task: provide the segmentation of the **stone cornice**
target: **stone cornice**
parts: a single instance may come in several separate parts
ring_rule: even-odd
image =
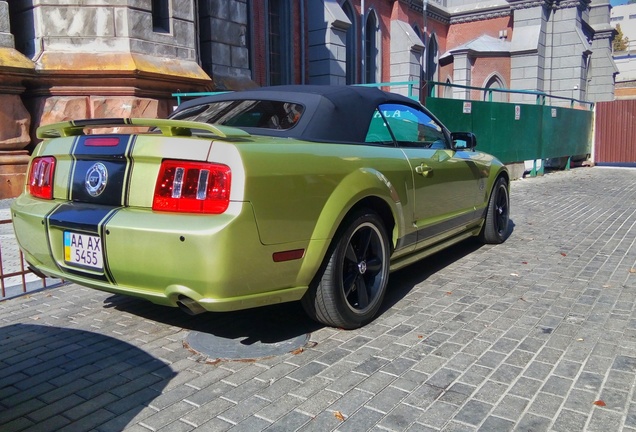
[[[587,9],[590,4],[591,0],[507,0],[512,10],[521,9],[525,9],[537,7],[543,7],[555,10],[560,9],[577,8],[581,10]]]
[[[432,19],[439,22],[443,24],[450,24],[450,16],[447,10],[437,2],[433,1],[434,2],[426,2],[426,15],[428,19]],[[424,6],[424,0],[400,0],[407,3],[410,9],[423,14]]]
[[[426,3],[427,18],[446,24],[455,24],[486,20],[510,16],[515,10],[541,7],[555,10],[560,9],[577,8],[580,10],[584,10],[590,7],[591,0],[507,0],[507,5],[501,5],[488,8],[455,12],[449,12],[449,10],[434,0]],[[424,0],[398,0],[407,5],[412,9],[418,12],[423,12],[424,6]],[[598,33],[605,34],[602,31]]]
[[[594,35],[594,40],[611,39],[613,39],[616,32],[616,31],[612,29],[612,30],[597,31]]]
[[[506,9],[492,10],[478,12],[474,12],[459,14],[454,14],[450,19],[450,24],[455,24],[471,22],[483,20],[487,20],[496,18],[507,17],[511,15],[511,10],[507,8]]]
[[[452,24],[470,22],[510,16],[512,10],[507,6],[497,6],[478,10],[464,11],[453,13],[449,12],[447,8],[436,2],[426,2],[426,12],[427,18],[437,21],[444,24]],[[424,0],[399,0],[408,4],[411,9],[421,13],[424,7]]]

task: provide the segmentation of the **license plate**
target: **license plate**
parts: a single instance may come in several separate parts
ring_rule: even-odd
[[[103,259],[101,238],[98,236],[84,234],[68,231],[64,231],[64,253],[65,261],[70,264],[101,270],[103,269]]]

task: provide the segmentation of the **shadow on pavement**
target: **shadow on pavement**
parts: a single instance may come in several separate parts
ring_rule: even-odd
[[[250,345],[258,342],[268,344],[272,344],[281,342],[316,331],[324,326],[310,319],[304,312],[299,302],[287,303],[251,309],[231,312],[212,312],[191,316],[176,308],[155,305],[147,301],[123,296],[115,295],[106,299],[107,307],[113,307],[118,310],[158,322],[216,336],[222,338],[239,340],[241,344]]]
[[[130,344],[104,335],[80,330],[24,324],[17,324],[0,328],[0,429],[4,431],[32,430],[81,431],[97,429],[107,431],[120,431],[157,397],[165,386],[175,375],[169,366]]]
[[[114,295],[106,299],[106,307],[111,307],[147,319],[224,339],[238,341],[241,345],[264,344],[277,344],[309,334],[323,327],[323,325],[315,322],[307,316],[299,302],[287,303],[233,312],[205,313],[194,316],[190,316],[178,309],[155,305],[147,301],[125,296]],[[476,240],[467,240],[391,274],[385,299],[378,316],[385,312],[403,298],[415,286],[450,264],[480,248],[482,244]],[[511,220],[509,228],[511,232],[514,225]]]

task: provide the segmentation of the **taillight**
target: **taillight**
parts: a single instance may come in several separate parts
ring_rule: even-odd
[[[53,181],[56,161],[54,157],[48,156],[34,158],[31,164],[28,179],[28,189],[30,194],[36,197],[49,200],[53,198]]]
[[[194,213],[206,213],[219,214],[224,212],[229,206],[231,179],[231,171],[229,167],[222,164],[167,160],[162,163],[156,185],[153,200],[153,210],[164,211]]]

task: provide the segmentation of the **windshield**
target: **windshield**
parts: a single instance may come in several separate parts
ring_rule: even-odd
[[[242,100],[229,100],[202,104],[186,109],[175,114],[171,119],[193,121],[237,127],[251,127],[283,130],[292,128],[299,120],[304,111],[304,107],[300,104],[280,101]]]

